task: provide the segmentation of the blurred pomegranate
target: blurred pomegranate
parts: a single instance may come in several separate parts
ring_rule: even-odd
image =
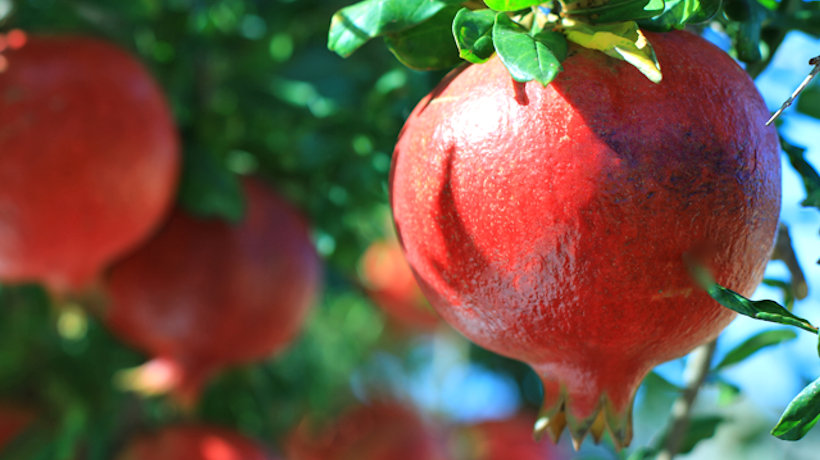
[[[27,409],[9,406],[0,406],[0,454],[5,446],[24,431],[33,421],[35,417],[34,413]]]
[[[532,428],[536,420],[535,416],[520,415],[509,419],[488,421],[459,429],[453,434],[454,442],[450,443],[454,450],[453,460],[553,460],[570,459],[568,453],[549,443],[538,442],[533,439]]]
[[[172,391],[183,404],[194,404],[204,382],[219,369],[229,365],[263,359],[285,347],[300,330],[310,307],[315,301],[320,288],[320,261],[308,235],[308,229],[301,216],[263,183],[248,179],[243,183],[247,206],[245,218],[235,225],[218,219],[203,219],[190,216],[179,210],[152,240],[114,266],[106,280],[110,304],[105,320],[111,330],[123,340],[151,354],[155,359],[125,378],[127,385],[146,392]]]
[[[417,413],[407,407],[391,402],[382,402],[354,407],[334,420],[318,426],[310,420],[303,421],[289,436],[285,447],[288,460],[446,460],[442,441]]]
[[[163,428],[157,432],[140,436],[133,438],[117,458],[117,460],[275,460],[275,458],[256,442],[234,431],[224,428],[200,425],[182,425]]]
[[[7,283],[37,282],[45,284],[53,293],[60,294],[79,291],[95,281],[101,270],[115,258],[136,246],[153,231],[166,211],[174,195],[180,161],[176,128],[162,91],[142,65],[131,56],[111,45],[92,38],[36,36],[14,31],[3,37],[0,58],[0,178],[0,281]]]
[[[404,257],[403,251],[396,240],[385,240],[372,243],[362,257],[360,264],[361,276],[368,294],[377,305],[391,318],[398,328],[406,327],[421,330],[433,330],[440,322],[439,318],[422,293]]]

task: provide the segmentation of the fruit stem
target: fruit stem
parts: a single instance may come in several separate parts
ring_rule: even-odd
[[[686,434],[688,427],[693,406],[699,391],[711,367],[711,363],[716,349],[716,339],[700,346],[692,352],[688,361],[685,372],[686,378],[686,386],[672,407],[671,416],[664,445],[656,460],[672,460],[677,453]]]

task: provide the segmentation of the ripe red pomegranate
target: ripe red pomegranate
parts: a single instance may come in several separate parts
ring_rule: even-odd
[[[396,323],[396,330],[404,326],[424,331],[433,330],[439,323],[439,317],[433,310],[421,291],[406,261],[402,250],[397,241],[393,240],[386,240],[373,242],[365,252],[360,262],[363,281],[368,294],[378,306],[384,310]]]
[[[381,402],[368,405],[357,406],[344,413],[335,420],[321,425],[307,419],[299,424],[289,436],[285,447],[287,458],[293,460],[446,460],[443,444],[435,435],[430,426],[424,422],[414,410],[394,402]]]
[[[175,125],[161,90],[143,66],[131,56],[113,46],[94,39],[78,37],[46,37],[26,35],[17,30],[5,43],[0,71],[0,254],[0,281],[8,283],[41,282],[57,294],[77,291],[89,285],[107,264],[141,242],[156,226],[173,198],[179,165],[178,140]]]
[[[549,460],[570,459],[567,453],[550,444],[534,441],[532,434],[532,427],[536,418],[523,415],[519,415],[508,419],[487,421],[459,429],[454,432],[454,440],[451,444],[454,452],[452,458],[456,460]]]
[[[391,177],[391,198],[396,226],[408,259],[426,296],[445,320],[479,345],[530,364],[541,377],[545,393],[542,412],[548,422],[544,429],[556,439],[566,425],[577,443],[591,430],[597,440],[607,428],[618,446],[631,440],[631,405],[637,386],[652,366],[683,355],[697,345],[713,338],[735,317],[694,284],[683,261],[685,253],[713,271],[719,283],[748,296],[761,279],[773,242],[781,200],[778,143],[774,128],[763,126],[769,114],[751,80],[725,53],[692,33],[681,31],[663,34],[647,33],[663,69],[663,82],[654,85],[629,64],[572,45],[562,71],[550,85],[514,83],[499,59],[455,70],[412,111],[395,148]]]
[[[244,184],[247,207],[244,221],[234,225],[221,220],[196,218],[177,210],[155,237],[131,255],[114,265],[106,281],[111,302],[105,320],[113,332],[125,341],[157,357],[143,368],[136,384],[161,391],[172,390],[182,403],[194,403],[202,385],[214,372],[228,365],[262,359],[284,348],[299,331],[319,290],[321,268],[318,256],[309,238],[306,225],[293,209],[263,183],[247,179]]]
[[[0,454],[6,445],[23,432],[33,421],[35,417],[34,413],[30,410],[18,407],[6,406],[0,406]]]
[[[256,442],[234,431],[220,427],[200,425],[178,425],[164,428],[157,432],[135,437],[125,448],[116,459],[121,460],[275,460],[273,456],[265,451],[263,447]]]

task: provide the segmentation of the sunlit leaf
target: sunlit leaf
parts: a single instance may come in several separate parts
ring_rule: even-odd
[[[564,16],[576,19],[581,18],[586,22],[594,24],[608,23],[649,18],[656,16],[664,10],[665,0],[614,0],[601,5],[584,8],[573,7],[566,12]]]
[[[813,382],[803,389],[789,404],[776,425],[770,433],[780,439],[793,441],[801,439],[820,419],[820,379]]]
[[[493,28],[493,43],[500,58],[515,81],[524,82],[534,80],[546,86],[561,70],[561,61],[566,57],[567,47],[564,37],[558,33],[546,31],[533,36],[503,13],[499,13],[496,17],[495,24]]]
[[[404,65],[417,70],[446,69],[454,66],[460,62],[458,50],[452,38],[452,25],[457,8],[445,8],[429,19],[422,23],[394,34],[390,33],[385,35],[385,42],[390,50]]]
[[[650,20],[641,22],[641,25],[651,29],[660,30],[682,29],[686,24],[701,23],[707,21],[717,14],[721,8],[721,0],[666,0],[665,5],[658,16]]]
[[[633,65],[651,81],[657,83],[661,81],[662,77],[660,66],[651,45],[638,27],[637,23],[630,21],[612,24],[591,25],[573,21],[567,21],[565,32],[567,39],[584,47],[600,51],[611,57],[623,60]]]
[[[495,51],[492,35],[496,14],[489,9],[471,10],[463,8],[456,15],[452,23],[452,32],[459,50],[460,57],[470,62],[479,63],[486,61]]]
[[[496,11],[514,11],[526,8],[540,4],[543,0],[484,0],[484,3],[489,7]]]
[[[370,39],[389,33],[396,33],[421,23],[434,15],[448,5],[448,1],[424,0],[365,0],[342,9],[335,13],[332,17],[328,36],[328,48],[346,58]]]

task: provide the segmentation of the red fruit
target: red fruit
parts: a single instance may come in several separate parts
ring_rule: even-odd
[[[238,433],[228,429],[210,426],[194,425],[183,425],[164,428],[158,432],[137,437],[131,441],[117,458],[119,460],[274,460],[273,456],[269,454],[256,442]]]
[[[397,322],[399,326],[408,326],[423,330],[432,330],[439,324],[439,317],[433,310],[421,291],[405,259],[401,248],[395,240],[389,241],[378,241],[371,244],[360,261],[363,280],[368,293],[375,303],[380,307]]]
[[[178,210],[155,237],[137,251],[115,265],[106,281],[111,303],[105,320],[113,332],[125,341],[146,351],[157,358],[146,366],[136,385],[155,386],[157,390],[173,389],[182,403],[194,403],[203,383],[221,367],[262,359],[284,348],[299,331],[319,291],[321,266],[304,222],[290,206],[260,182],[248,180],[243,183],[247,206],[245,219],[234,225],[222,220],[194,218]]]
[[[293,460],[444,460],[443,447],[430,428],[415,411],[398,404],[384,402],[354,407],[327,425],[320,427],[308,420],[303,421],[289,436],[286,447],[287,459]]]
[[[35,417],[31,411],[22,408],[10,407],[0,407],[0,453],[5,447],[5,446],[15,438],[31,424]]]
[[[488,421],[464,428],[456,432],[455,454],[454,458],[460,460],[550,460],[569,459],[568,455],[552,445],[535,441],[532,435],[532,427],[536,418],[521,415],[509,419]]]
[[[480,346],[529,363],[542,378],[545,394],[542,414],[549,420],[545,428],[556,439],[566,424],[577,443],[591,430],[597,440],[606,427],[618,446],[628,444],[631,437],[631,405],[637,386],[651,368],[715,337],[735,317],[694,284],[682,259],[687,253],[712,270],[721,284],[749,296],[760,281],[771,250],[779,213],[780,177],[777,139],[774,128],[763,126],[769,114],[751,80],[726,54],[697,36],[683,31],[648,35],[661,65],[664,81],[654,85],[629,64],[572,45],[559,77],[549,85],[515,83],[497,58],[453,72],[414,109],[401,134],[394,153],[390,191],[394,217],[407,258],[426,296],[444,319]]]
[[[0,72],[0,256],[0,281],[8,283],[42,282],[55,292],[77,291],[90,283],[109,262],[136,246],[154,229],[165,212],[174,194],[179,164],[178,141],[175,126],[161,90],[143,66],[132,57],[111,45],[90,38],[25,36],[18,32],[6,40],[11,45],[2,54],[6,69]]]

